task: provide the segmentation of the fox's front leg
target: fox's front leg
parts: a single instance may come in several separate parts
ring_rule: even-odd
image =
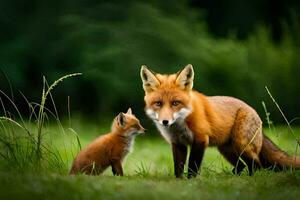
[[[181,178],[183,174],[185,162],[186,162],[187,152],[187,148],[186,146],[182,144],[178,144],[172,143],[172,150],[173,154],[174,168],[175,175],[177,178]]]
[[[195,137],[193,142],[191,146],[191,149],[189,158],[188,171],[188,178],[195,177],[197,176],[199,169],[200,171],[202,161],[206,147],[208,146],[209,140],[208,136],[204,135],[198,135],[198,137]]]
[[[111,165],[113,174],[119,176],[123,176],[123,171],[122,164],[120,160],[114,160]]]

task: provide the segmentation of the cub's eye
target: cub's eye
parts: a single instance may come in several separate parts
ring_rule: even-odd
[[[172,106],[177,106],[182,102],[178,101],[173,101],[172,104]]]
[[[162,102],[161,101],[157,101],[153,103],[156,105],[154,106],[161,107],[162,106]]]

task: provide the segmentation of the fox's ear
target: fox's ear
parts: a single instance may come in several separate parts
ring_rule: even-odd
[[[128,109],[126,114],[132,115],[132,109],[130,108]]]
[[[155,90],[160,84],[159,80],[156,78],[155,74],[148,69],[145,65],[142,65],[141,68],[140,75],[143,83],[143,87],[145,92],[150,92]]]
[[[181,89],[186,90],[191,90],[193,88],[194,72],[193,68],[191,64],[188,64],[184,69],[179,72],[176,79],[176,83]]]
[[[126,118],[124,114],[125,113],[120,112],[122,113],[119,113],[118,117],[117,115],[117,122],[120,127],[125,127],[126,123]]]

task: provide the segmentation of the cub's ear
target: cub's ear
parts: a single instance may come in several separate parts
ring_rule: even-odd
[[[120,112],[122,113],[119,113],[118,117],[117,115],[117,122],[120,127],[125,127],[126,123],[126,118],[124,114],[125,113]]]
[[[155,74],[148,69],[145,65],[142,65],[141,67],[140,74],[143,84],[144,91],[147,93],[148,92],[154,91],[160,84],[159,80],[156,78]]]
[[[129,107],[126,114],[132,115],[132,109],[130,108]]]
[[[184,69],[179,72],[177,76],[176,83],[182,90],[191,90],[193,88],[194,72],[193,68],[191,64],[188,64],[188,65],[184,67]]]

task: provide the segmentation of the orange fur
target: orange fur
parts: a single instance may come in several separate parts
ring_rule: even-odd
[[[105,135],[99,137],[82,150],[78,154],[73,162],[70,174],[83,173],[93,175],[99,174],[103,172],[107,167],[111,166],[114,175],[118,175],[123,176],[122,162],[125,157],[129,152],[136,132],[144,132],[145,129],[141,125],[139,121],[135,116],[131,114],[131,109],[125,114],[121,113],[115,118],[113,123],[111,132]]]
[[[190,157],[190,162],[196,162],[196,168],[200,166],[204,151],[207,146],[217,146],[219,150],[227,160],[237,168],[238,173],[245,167],[239,160],[240,157],[246,162],[251,174],[253,168],[267,167],[271,164],[283,167],[289,167],[300,168],[300,159],[291,157],[282,152],[281,150],[273,151],[268,150],[275,146],[265,140],[262,131],[262,121],[254,109],[242,101],[233,97],[217,96],[208,97],[192,89],[193,85],[194,72],[192,66],[188,65],[183,70],[176,74],[167,75],[155,74],[146,67],[142,65],[141,72],[141,76],[145,93],[144,99],[146,104],[145,109],[150,118],[156,123],[156,125],[166,140],[173,145],[173,152],[175,168],[181,166],[175,163],[185,162],[185,149],[181,147],[181,152],[176,149],[176,145],[188,145],[197,150]],[[181,176],[182,170],[174,175]],[[183,158],[183,161],[176,161],[177,158]]]

